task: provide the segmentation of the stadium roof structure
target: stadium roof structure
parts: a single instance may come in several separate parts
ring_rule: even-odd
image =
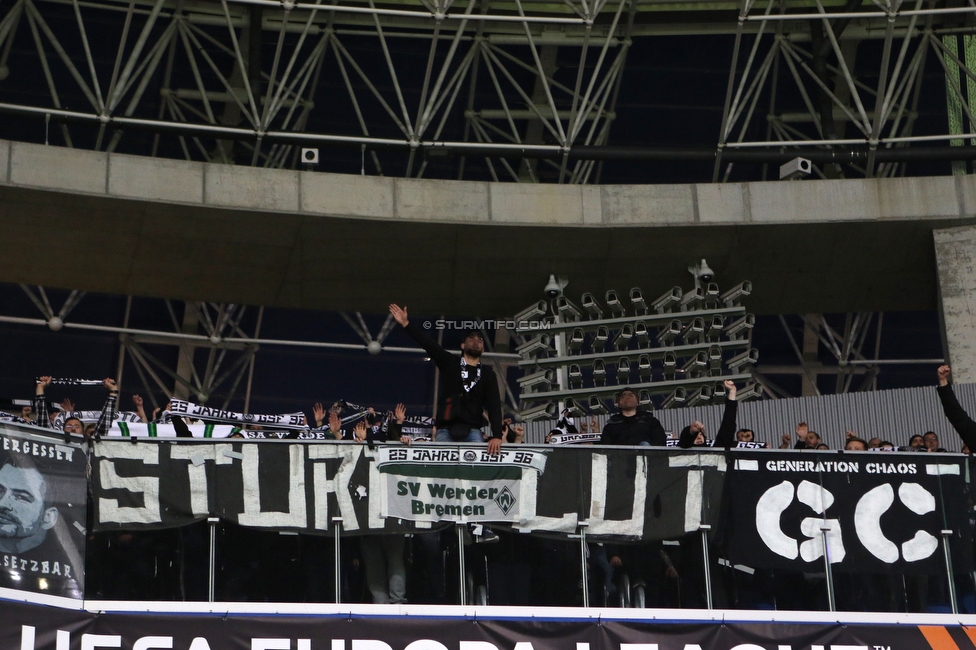
[[[829,178],[945,174],[953,160],[958,172],[976,149],[959,138],[971,131],[976,55],[971,26],[976,9],[959,1],[784,0],[728,2],[612,0],[469,0],[352,1],[204,0],[5,0],[0,18],[0,113],[20,117],[0,126],[0,137],[108,151],[273,168],[302,168],[301,148],[319,149],[318,170],[404,177],[582,184],[750,180],[776,176],[777,165],[802,154],[814,162],[814,173]]]

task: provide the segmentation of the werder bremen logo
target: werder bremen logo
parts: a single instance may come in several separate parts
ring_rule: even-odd
[[[506,485],[501,491],[494,501],[498,507],[502,510],[503,514],[507,514],[514,506],[517,501],[513,494]]]

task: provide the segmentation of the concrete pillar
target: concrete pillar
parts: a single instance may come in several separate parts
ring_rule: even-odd
[[[976,226],[960,227],[933,231],[940,297],[940,313],[943,329],[944,346],[947,362],[952,366],[953,380],[957,383],[976,383]]]

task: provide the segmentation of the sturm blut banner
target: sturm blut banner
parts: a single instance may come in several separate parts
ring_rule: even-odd
[[[906,621],[874,623],[737,621],[729,615],[722,620],[616,620],[612,617],[592,618],[553,617],[552,610],[525,611],[499,619],[484,616],[437,615],[428,608],[416,608],[404,615],[359,615],[326,611],[317,615],[198,614],[98,612],[77,611],[0,601],[0,647],[27,650],[103,649],[118,648],[185,650],[919,650],[974,650],[973,631],[956,620],[915,624]]]
[[[578,533],[580,521],[587,523],[587,535],[597,540],[673,539],[699,529],[700,523],[717,523],[726,466],[724,453],[712,451],[697,453],[602,448],[504,447],[502,455],[490,456],[483,445],[366,445],[334,443],[223,442],[137,443],[104,440],[95,444],[92,466],[95,529],[104,530],[171,527],[212,516],[245,526],[330,534],[334,531],[333,517],[341,517],[343,534],[404,531],[465,522],[497,522],[525,532],[562,535]]]
[[[931,574],[945,571],[943,537],[950,544],[955,572],[972,571],[972,526],[969,515],[973,510],[969,489],[969,472],[966,458],[960,455],[911,453],[893,454],[804,452],[788,454],[738,452],[730,468],[725,516],[726,555],[731,562],[754,567],[823,571],[825,549],[834,570]]]
[[[227,442],[131,443],[104,440],[96,444],[92,475],[96,530],[176,526],[211,516],[244,526],[332,534],[338,516],[345,534],[407,531],[468,522],[487,522],[522,532],[560,536],[576,534],[584,527],[588,538],[597,541],[675,540],[703,529],[716,536],[716,548],[729,562],[750,567],[822,572],[825,551],[837,570],[934,574],[945,572],[944,543],[951,549],[955,571],[968,572],[973,564],[969,471],[964,456],[937,454],[842,454],[786,451],[633,449],[586,446],[503,446],[502,454],[490,456],[483,445],[366,445],[334,443]]]

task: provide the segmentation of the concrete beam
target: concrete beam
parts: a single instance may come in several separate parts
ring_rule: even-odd
[[[750,278],[756,290],[746,304],[757,313],[797,313],[936,308],[938,296],[932,230],[976,223],[976,176],[729,184],[572,186],[424,180],[273,170],[157,159],[0,141],[0,280],[104,292],[302,308],[382,312],[389,300],[401,300],[420,313],[496,316],[512,314],[540,297],[550,272],[569,276],[568,295],[642,286],[649,295],[675,284],[690,287],[686,264],[706,256],[722,287]]]
[[[940,294],[940,311],[942,319],[947,359],[953,370],[953,380],[958,383],[973,383],[976,379],[976,265],[976,227],[967,226],[935,231],[934,236]]]

